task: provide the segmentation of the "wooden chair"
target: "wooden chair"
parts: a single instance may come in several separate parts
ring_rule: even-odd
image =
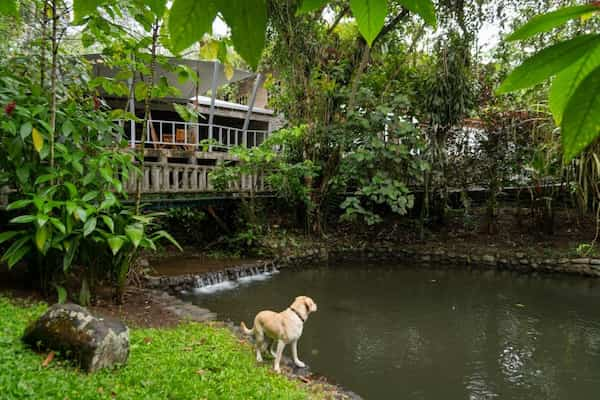
[[[183,150],[192,151],[196,147],[194,143],[195,139],[195,133],[194,128],[188,129],[187,134],[187,144],[186,141],[186,130],[181,128],[176,130],[175,143],[180,146]]]
[[[185,144],[186,140],[185,133],[185,129],[178,128],[180,129],[176,129],[175,142],[177,145]]]
[[[162,137],[162,141],[165,143],[174,143],[173,136],[173,134],[171,133],[163,133]]]

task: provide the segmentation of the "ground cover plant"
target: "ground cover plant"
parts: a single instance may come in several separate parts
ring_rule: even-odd
[[[36,354],[22,344],[20,337],[28,323],[39,316],[46,308],[45,304],[17,304],[5,297],[0,297],[0,396],[5,399],[182,399],[302,399],[308,398],[308,392],[296,383],[269,370],[268,366],[257,367],[250,347],[239,343],[238,339],[227,329],[212,327],[205,324],[185,323],[173,328],[163,329],[131,329],[131,351],[128,364],[123,367],[87,375],[58,356],[46,366],[42,365],[48,353]]]

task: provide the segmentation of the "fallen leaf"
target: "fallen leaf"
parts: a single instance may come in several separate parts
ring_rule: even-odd
[[[51,363],[55,356],[55,354],[52,350],[52,352],[50,352],[44,361],[43,360],[42,367],[46,367]]]
[[[196,371],[196,374],[201,376],[205,374],[207,372],[201,369],[200,369]]]
[[[146,337],[143,339],[144,343],[149,344],[152,342],[152,338],[150,337]]]

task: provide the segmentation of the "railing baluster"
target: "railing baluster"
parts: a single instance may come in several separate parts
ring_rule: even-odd
[[[135,191],[137,179],[141,179],[142,189],[143,193],[164,193],[187,192],[195,193],[200,192],[205,192],[214,190],[209,177],[209,173],[215,168],[211,166],[158,162],[147,162],[141,176],[131,176],[130,180],[127,185],[127,189],[132,193]],[[237,180],[231,183],[226,190],[246,193],[252,189],[259,191],[263,191],[268,189],[263,174],[244,174]]]
[[[213,130],[213,125],[210,125],[209,123],[208,130],[208,138],[210,145],[209,143],[208,150],[210,152],[212,152],[212,148]]]

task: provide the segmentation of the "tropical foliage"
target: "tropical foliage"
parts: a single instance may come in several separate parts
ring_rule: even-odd
[[[526,60],[507,77],[498,89],[498,93],[504,93],[533,86],[555,75],[549,94],[550,109],[556,122],[561,127],[564,161],[570,161],[596,139],[600,133],[600,100],[597,94],[600,88],[600,34],[588,33],[548,46]],[[509,36],[507,40],[525,40],[535,35],[549,31],[575,18],[588,19],[600,12],[600,3],[595,2],[587,5],[567,7],[545,14],[536,16]]]
[[[114,120],[135,121],[145,126],[150,117],[150,104],[159,98],[179,95],[164,77],[156,76],[158,68],[175,73],[181,81],[199,82],[195,72],[184,65],[173,65],[166,56],[219,60],[230,78],[236,66],[248,67],[266,75],[270,106],[285,117],[286,125],[255,148],[231,148],[235,161],[220,164],[210,176],[216,189],[233,190],[243,180],[251,181],[251,192],[242,200],[243,222],[233,241],[253,244],[264,231],[257,191],[269,190],[302,217],[305,229],[320,236],[342,219],[359,227],[410,214],[418,219],[421,237],[433,223],[445,223],[459,192],[462,212],[469,218],[469,188],[485,187],[489,233],[494,232],[499,198],[507,184],[528,187],[530,211],[544,231],[551,234],[556,199],[568,197],[581,213],[600,210],[598,193],[600,112],[600,41],[597,33],[599,2],[583,4],[568,0],[557,2],[414,0],[251,0],[152,0],[41,0],[29,1],[7,0],[0,5],[0,32],[12,39],[0,45],[0,103],[4,109],[0,125],[0,187],[11,187],[8,228],[0,234],[4,261],[11,267],[24,260],[36,272],[45,288],[56,287],[62,295],[70,274],[80,275],[79,299],[86,303],[98,279],[110,278],[120,299],[128,271],[140,249],[156,249],[158,240],[175,241],[156,225],[156,215],[144,212],[139,178],[133,199],[126,189],[144,167],[144,135],[137,150],[125,148],[122,128]],[[513,33],[484,55],[477,35],[484,23],[504,21],[511,16]],[[103,93],[144,103],[143,119],[123,110],[110,110],[99,94]],[[91,78],[87,62],[79,56],[84,52],[101,53],[102,62],[116,71],[116,78]],[[198,117],[198,104],[175,107],[184,122]],[[213,22],[223,20],[230,30],[225,38],[211,37]],[[168,218],[185,218],[173,211]]]

